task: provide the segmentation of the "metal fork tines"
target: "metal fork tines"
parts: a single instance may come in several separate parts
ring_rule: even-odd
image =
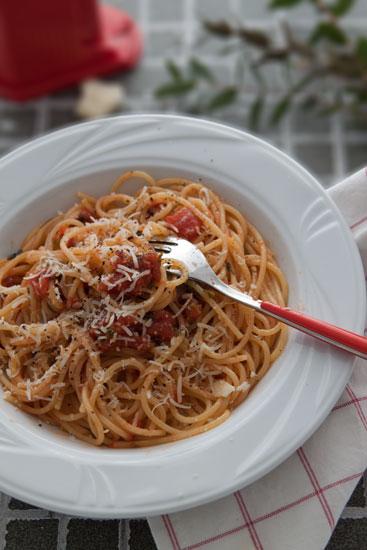
[[[171,252],[173,246],[177,246],[177,244],[174,240],[174,242],[170,241],[168,239],[166,240],[151,240],[149,241],[150,243],[156,251],[164,253],[168,253]]]
[[[306,314],[259,299],[255,299],[250,295],[226,284],[218,277],[209,264],[205,256],[197,246],[187,240],[172,236],[150,241],[154,248],[160,252],[163,260],[175,260],[185,265],[188,271],[189,279],[209,286],[232,299],[283,322],[308,334],[323,340],[345,350],[367,359],[367,338],[360,335],[311,317]]]

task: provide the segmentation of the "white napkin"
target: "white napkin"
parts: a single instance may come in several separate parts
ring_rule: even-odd
[[[367,364],[362,360],[358,360],[351,379],[342,396],[328,417],[314,435],[284,463],[260,480],[226,498],[194,509],[148,520],[159,550],[191,550],[202,548],[206,550],[222,549],[229,550],[250,549],[279,550],[319,550],[325,547],[338,520],[354,488],[367,466]],[[367,169],[363,169],[329,190],[330,195],[343,213],[356,239],[367,273]]]

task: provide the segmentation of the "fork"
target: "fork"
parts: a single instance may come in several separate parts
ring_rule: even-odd
[[[190,279],[210,287],[224,295],[253,309],[259,311],[307,334],[317,338],[367,360],[367,338],[329,323],[317,319],[303,313],[262,300],[251,297],[248,293],[240,291],[226,284],[220,280],[208,263],[203,253],[193,243],[181,238],[170,236],[163,239],[149,240],[155,250],[161,253],[161,258],[166,261],[168,272],[177,273],[175,269],[169,268],[169,260],[175,260],[180,261],[186,266]]]

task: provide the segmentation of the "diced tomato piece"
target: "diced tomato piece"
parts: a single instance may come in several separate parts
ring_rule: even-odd
[[[56,235],[60,240],[64,235],[67,229],[67,226],[61,226],[57,231]]]
[[[127,254],[124,250],[120,250],[116,251],[116,256],[113,262],[113,267],[116,268],[121,265],[126,265],[124,266],[132,267],[133,263],[131,256]]]
[[[162,202],[160,201],[155,202],[151,201],[147,210],[147,214],[148,216],[152,216],[157,213],[160,209]]]
[[[100,322],[98,326],[89,330],[90,336],[96,341],[98,348],[102,351],[120,350],[128,348],[136,350],[145,353],[149,351],[151,347],[151,341],[149,336],[142,336],[142,324],[133,317],[128,315],[119,317],[109,326],[107,331],[103,328],[108,326],[108,319],[107,317]],[[125,326],[127,330],[124,329]]]
[[[79,309],[82,307],[82,303],[78,297],[74,296],[73,298],[67,300],[66,307],[68,309]]]
[[[107,276],[99,285],[99,292],[105,292],[113,296],[117,296],[117,295],[128,287],[130,283],[127,281],[125,281],[118,283],[122,276],[118,273],[114,273]]]
[[[100,284],[100,290],[108,293],[115,297],[132,286],[131,290],[126,293],[127,297],[139,296],[144,290],[148,288],[154,283],[159,283],[161,274],[160,269],[160,260],[158,254],[153,251],[141,254],[137,256],[138,266],[134,265],[133,258],[124,251],[118,251],[116,260],[114,262],[113,267],[117,272],[111,274]],[[141,273],[146,270],[150,272],[138,278],[134,285],[132,280],[126,280],[119,282],[124,275],[117,270],[119,266],[124,266],[135,269]]]
[[[61,226],[58,230],[56,234],[56,236],[60,241],[65,234],[65,232],[71,227],[66,225],[65,226]],[[72,247],[73,245],[74,247],[76,242],[74,238],[70,238],[67,242],[67,246]]]
[[[78,220],[84,223],[89,223],[93,221],[94,213],[94,212],[85,207],[82,207],[80,211],[78,216]]]
[[[140,271],[149,270],[152,282],[159,283],[161,277],[160,262],[160,258],[156,252],[152,251],[153,252],[148,252],[138,257],[139,269]]]
[[[40,298],[45,298],[48,294],[50,283],[52,277],[46,277],[42,272],[26,280],[30,286],[31,286],[36,295]]]
[[[161,310],[153,313],[153,322],[151,326],[147,328],[147,333],[155,340],[159,342],[169,343],[175,332],[174,329],[175,321],[173,315],[169,311],[165,310]]]
[[[187,307],[184,312],[185,317],[190,321],[197,321],[199,318],[202,312],[202,305],[195,301],[192,301]]]
[[[132,349],[138,351],[142,353],[147,353],[151,348],[151,343],[150,338],[135,334],[130,337],[126,336],[122,336],[118,338],[113,341],[110,339],[98,341],[98,348],[103,352],[114,350],[119,351],[125,349]]]
[[[201,220],[191,212],[189,208],[184,207],[172,214],[167,216],[165,220],[178,234],[181,237],[191,241],[195,240],[199,235],[202,224]]]
[[[126,315],[128,316],[122,316],[117,318],[113,325],[114,330],[119,334],[126,335],[126,332],[123,327],[127,327],[131,330],[141,330],[142,326],[141,323],[136,320],[136,318],[130,315]]]
[[[5,277],[2,282],[3,286],[8,287],[15,285],[19,285],[22,281],[22,278],[24,278],[20,275],[11,275],[6,277]]]

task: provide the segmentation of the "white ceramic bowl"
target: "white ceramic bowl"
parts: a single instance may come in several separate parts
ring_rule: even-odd
[[[243,132],[219,124],[177,116],[137,115],[102,120],[73,126],[37,139],[9,154],[0,161],[0,256],[16,251],[24,235],[36,224],[72,204],[77,189],[98,195],[106,192],[116,176],[122,171],[135,168],[146,170],[156,176],[181,175],[196,179],[200,177],[251,220],[267,238],[288,278],[290,289],[290,305],[355,331],[362,331],[365,307],[364,277],[358,252],[341,215],[316,180],[298,164],[268,144]],[[38,422],[1,400],[0,413],[0,488],[7,493],[42,507],[68,513],[99,517],[128,517],[159,514],[195,506],[220,497],[259,478],[281,462],[309,437],[326,416],[342,391],[351,373],[354,357],[292,331],[286,350],[249,397],[223,425],[205,434],[177,443],[146,449],[116,450],[92,448]]]

